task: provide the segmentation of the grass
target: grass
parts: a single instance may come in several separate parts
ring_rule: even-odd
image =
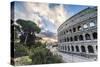
[[[19,57],[14,60],[15,62],[15,66],[24,65],[29,65],[33,62],[32,61],[29,57],[30,56],[22,56],[24,57]]]

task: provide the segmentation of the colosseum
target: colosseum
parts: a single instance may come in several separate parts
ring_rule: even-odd
[[[89,7],[83,10],[71,17],[62,24],[60,25],[57,31],[58,33],[58,50],[62,52],[70,54],[74,54],[80,56],[91,58],[96,58],[97,60],[97,46],[98,48],[97,43],[97,7]]]

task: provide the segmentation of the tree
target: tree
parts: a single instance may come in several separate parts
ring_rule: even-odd
[[[20,42],[24,43],[25,44],[30,47],[31,47],[31,45],[35,43],[36,36],[35,33],[39,33],[40,32],[40,28],[32,21],[28,20],[19,19],[16,21],[21,27],[22,33],[20,37]]]

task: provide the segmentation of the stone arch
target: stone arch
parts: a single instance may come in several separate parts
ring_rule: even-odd
[[[63,33],[64,34],[66,34],[65,30]]]
[[[90,28],[91,27],[95,26],[95,22],[93,21],[92,21],[88,24],[90,24]]]
[[[70,51],[70,47],[68,45],[68,51]]]
[[[67,47],[65,45],[65,50],[67,50]]]
[[[65,50],[64,46],[63,45],[63,50]]]
[[[66,30],[66,33],[68,33],[68,30]]]
[[[88,34],[85,34],[86,41],[87,40],[91,40],[90,34],[86,33]]]
[[[83,40],[83,35],[79,35],[79,40]]]
[[[73,28],[73,32],[76,32],[76,28]]]
[[[64,40],[66,43],[66,38]]]
[[[92,35],[93,35],[93,39],[97,39],[97,32],[93,32]]]
[[[81,28],[81,26],[78,26],[78,32]]]
[[[84,28],[88,28],[88,24],[84,24],[83,27]]]
[[[73,41],[73,39],[74,38],[70,37],[70,41]]]
[[[76,36],[74,36],[74,41],[78,41],[78,37]]]
[[[74,46],[71,46],[72,51],[74,51]]]
[[[74,46],[76,47],[76,52],[79,52],[79,47],[78,46]]]
[[[82,52],[86,52],[85,46],[81,46],[81,50]]]
[[[72,32],[71,28],[70,30],[69,30],[71,34]]]
[[[88,48],[88,52],[90,53],[94,53],[93,46],[89,45]]]
[[[96,50],[98,50],[97,44],[96,46]]]
[[[69,42],[69,38],[67,36],[67,42]]]

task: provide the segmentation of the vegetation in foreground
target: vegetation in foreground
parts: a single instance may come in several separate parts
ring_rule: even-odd
[[[44,64],[57,63],[61,63],[62,61],[60,57],[56,55],[53,55],[50,51],[50,50],[46,48],[46,43],[42,43],[38,40],[43,39],[39,37],[34,34],[38,34],[41,30],[34,22],[27,20],[29,21],[25,20],[19,19],[16,21],[17,25],[15,23],[14,26],[14,57],[15,65],[24,65],[39,64]],[[20,37],[19,35],[20,32]],[[19,42],[16,41],[21,41]]]

